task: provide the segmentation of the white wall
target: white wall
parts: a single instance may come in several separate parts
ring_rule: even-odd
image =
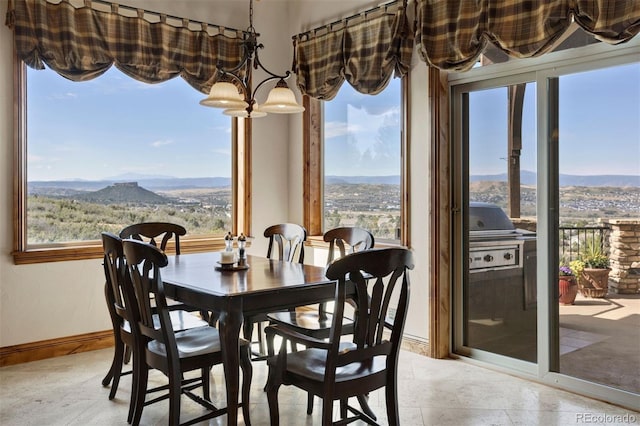
[[[0,347],[109,329],[110,325],[103,294],[103,274],[100,260],[62,262],[15,266],[11,255],[13,236],[13,58],[12,32],[4,25],[0,25],[0,312]],[[266,252],[266,245],[260,231],[272,223],[288,221],[302,223],[302,128],[300,115],[274,115],[254,120],[252,185],[253,213],[252,230],[256,237],[251,251],[260,254]],[[426,66],[416,60],[412,69],[411,113],[414,118],[410,132],[413,137],[410,155],[412,163],[412,248],[415,254],[416,268],[412,273],[412,295],[407,333],[425,339],[427,335],[428,277],[427,181],[428,147]],[[265,47],[260,53],[265,66],[272,72],[279,73],[290,68],[292,57],[291,36],[299,32],[376,5],[378,1],[362,0],[339,1],[283,0],[266,0],[255,3],[254,24]],[[123,0],[119,3],[242,29],[248,27],[248,1],[228,0]],[[9,0],[0,0],[0,10],[4,15]],[[263,102],[266,93],[257,97]],[[261,81],[257,73],[254,81]]]

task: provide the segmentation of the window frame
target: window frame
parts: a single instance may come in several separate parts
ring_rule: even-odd
[[[48,244],[35,247],[27,247],[27,155],[28,151],[27,122],[27,79],[26,64],[14,53],[14,120],[13,144],[14,148],[13,163],[13,249],[12,254],[15,265],[77,260],[98,259],[103,256],[102,242],[98,239],[78,242]],[[251,210],[250,202],[251,138],[251,125],[249,119],[232,119],[232,173],[232,231],[235,235],[240,228],[250,236]],[[224,236],[212,237],[194,236],[181,239],[181,253],[194,253],[222,249],[224,245]],[[49,70],[43,72],[56,72]]]
[[[303,205],[303,220],[310,237],[311,244],[319,243],[324,232],[323,226],[324,220],[323,214],[324,198],[324,140],[323,136],[324,118],[322,101],[303,95],[303,104],[305,108],[303,115]],[[401,201],[400,222],[400,240],[375,242],[377,246],[394,246],[399,245],[410,248],[410,216],[409,212],[411,187],[410,183],[409,138],[408,131],[409,127],[408,122],[410,100],[409,73],[401,78],[401,143],[400,151],[401,159],[400,171],[401,175],[400,184]]]

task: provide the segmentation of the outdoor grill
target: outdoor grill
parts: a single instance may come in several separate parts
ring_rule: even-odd
[[[523,267],[523,248],[525,241],[535,237],[533,233],[516,229],[512,222],[503,210],[495,204],[476,202],[471,202],[469,206],[469,269],[470,273],[483,271]]]
[[[469,245],[466,316],[470,327],[467,336],[467,344],[471,347],[483,349],[498,353],[508,346],[496,344],[504,339],[523,339],[527,354],[535,353],[536,302],[537,298],[536,273],[536,236],[534,232],[517,229],[504,211],[499,206],[490,203],[470,202],[468,213],[468,225]]]

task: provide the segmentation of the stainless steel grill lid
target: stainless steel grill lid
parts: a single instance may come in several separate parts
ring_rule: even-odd
[[[494,204],[481,202],[470,202],[469,207],[469,231],[515,231],[514,225],[504,211],[498,206]]]

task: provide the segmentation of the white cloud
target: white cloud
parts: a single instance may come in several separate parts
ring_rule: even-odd
[[[46,159],[45,157],[41,156],[34,155],[32,154],[28,154],[28,163],[31,164],[36,164],[44,162]]]
[[[324,138],[329,139],[335,137],[342,136],[351,133],[359,133],[365,130],[363,128],[361,125],[357,124],[341,122],[335,121],[330,122],[326,122],[324,129]]]
[[[210,151],[212,152],[212,153],[220,155],[231,156],[231,151],[228,149],[214,149]]]
[[[173,141],[171,140],[156,140],[158,141],[151,142],[151,144],[150,145],[155,148],[156,148],[168,145],[173,144]]]
[[[73,92],[67,92],[65,93],[55,93],[50,96],[50,99],[55,100],[75,99],[78,98],[78,94]]]

